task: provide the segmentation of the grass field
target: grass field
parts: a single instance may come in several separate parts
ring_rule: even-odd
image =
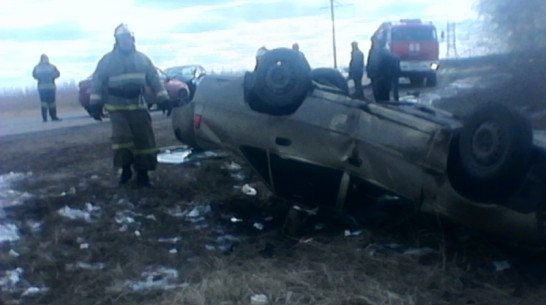
[[[40,102],[37,90],[33,88],[28,88],[24,89],[13,89],[0,92],[0,118],[10,116],[25,115],[33,113],[39,113],[40,109]],[[64,110],[72,110],[81,108],[78,101],[78,90],[77,85],[73,84],[68,85],[62,85],[57,87],[56,105],[61,114]]]

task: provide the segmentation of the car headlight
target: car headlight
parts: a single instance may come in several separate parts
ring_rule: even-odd
[[[439,63],[435,62],[433,62],[432,64],[431,62],[430,69],[434,71],[438,70],[439,66]]]

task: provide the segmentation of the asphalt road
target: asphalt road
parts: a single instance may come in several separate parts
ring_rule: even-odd
[[[86,111],[82,109],[80,110],[59,111],[59,116],[62,120],[61,122],[48,120],[47,122],[42,122],[41,117],[37,110],[35,114],[30,113],[17,116],[3,117],[0,120],[0,137],[4,136],[21,134],[40,131],[88,125],[93,124],[109,123],[107,118],[102,122],[96,121],[89,116]],[[161,116],[161,112],[155,111],[151,113],[152,117]]]
[[[71,127],[97,123],[83,110],[73,110],[66,112],[59,112],[59,117],[63,120],[59,122],[54,122],[49,120],[46,122],[42,122],[41,116],[38,112],[39,108],[35,114],[31,113],[27,113],[17,116],[3,117],[0,121],[0,136],[13,135],[54,129]]]

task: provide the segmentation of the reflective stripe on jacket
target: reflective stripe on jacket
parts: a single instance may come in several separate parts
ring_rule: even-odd
[[[92,105],[97,104],[104,104],[106,109],[110,111],[128,110],[145,109],[147,106],[143,94],[145,86],[149,86],[154,93],[162,99],[168,99],[167,93],[158,75],[156,68],[148,57],[144,54],[135,50],[125,54],[115,46],[114,50],[106,54],[99,62],[93,76],[90,94],[90,102]],[[106,87],[107,97],[103,100],[103,87]]]

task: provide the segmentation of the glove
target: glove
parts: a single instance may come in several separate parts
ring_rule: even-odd
[[[161,109],[164,114],[168,117],[171,115],[172,111],[172,106],[170,100],[164,100],[162,101],[161,101],[159,105],[158,105]]]
[[[102,117],[103,115],[102,111],[103,105],[97,104],[93,104],[95,105],[90,105],[89,110],[90,115],[96,120],[98,121],[102,121]]]

